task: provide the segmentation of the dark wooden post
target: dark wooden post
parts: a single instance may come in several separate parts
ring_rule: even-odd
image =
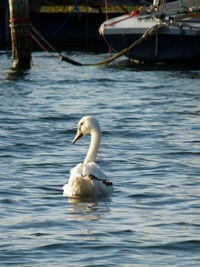
[[[29,18],[29,0],[9,0],[10,18],[11,35],[12,45],[12,55],[14,59],[13,68],[30,68],[31,64],[31,39],[30,35],[31,29],[31,24]]]

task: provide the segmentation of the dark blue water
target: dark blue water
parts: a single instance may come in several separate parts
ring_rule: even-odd
[[[1,52],[0,57],[0,224],[0,258],[1,266],[163,266],[200,266],[200,70],[187,68],[142,66],[129,65],[126,60],[121,59],[107,67],[76,67],[47,56],[42,53],[33,53],[33,66],[30,70],[18,72],[11,69],[12,63],[11,54]],[[97,162],[113,183],[115,191],[111,197],[89,200],[72,201],[62,196],[62,187],[68,180],[69,170],[84,159],[89,143],[89,137],[82,138],[76,146],[71,143],[75,134],[77,123],[83,115],[93,115],[99,120],[103,134]],[[95,62],[103,60],[107,54],[72,53],[66,55],[82,62]]]

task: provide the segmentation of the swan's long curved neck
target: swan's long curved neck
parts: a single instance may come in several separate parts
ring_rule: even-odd
[[[86,164],[90,162],[95,162],[97,154],[101,139],[101,132],[96,130],[93,130],[91,133],[91,139],[90,146],[88,152],[84,161],[84,164]]]

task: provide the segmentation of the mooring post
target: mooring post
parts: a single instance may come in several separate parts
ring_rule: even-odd
[[[29,17],[29,1],[27,0],[9,0],[10,18],[9,22],[10,22],[11,33],[12,49],[12,56],[14,59],[13,68],[30,68],[31,66],[31,39],[30,35],[31,29],[31,23]]]

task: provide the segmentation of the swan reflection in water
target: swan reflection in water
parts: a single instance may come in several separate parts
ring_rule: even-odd
[[[68,210],[68,212],[70,215],[70,220],[75,221],[98,221],[100,218],[105,216],[110,210],[109,206],[110,206],[111,201],[109,197],[103,197],[99,198],[69,198],[68,201],[70,202],[70,206]]]

